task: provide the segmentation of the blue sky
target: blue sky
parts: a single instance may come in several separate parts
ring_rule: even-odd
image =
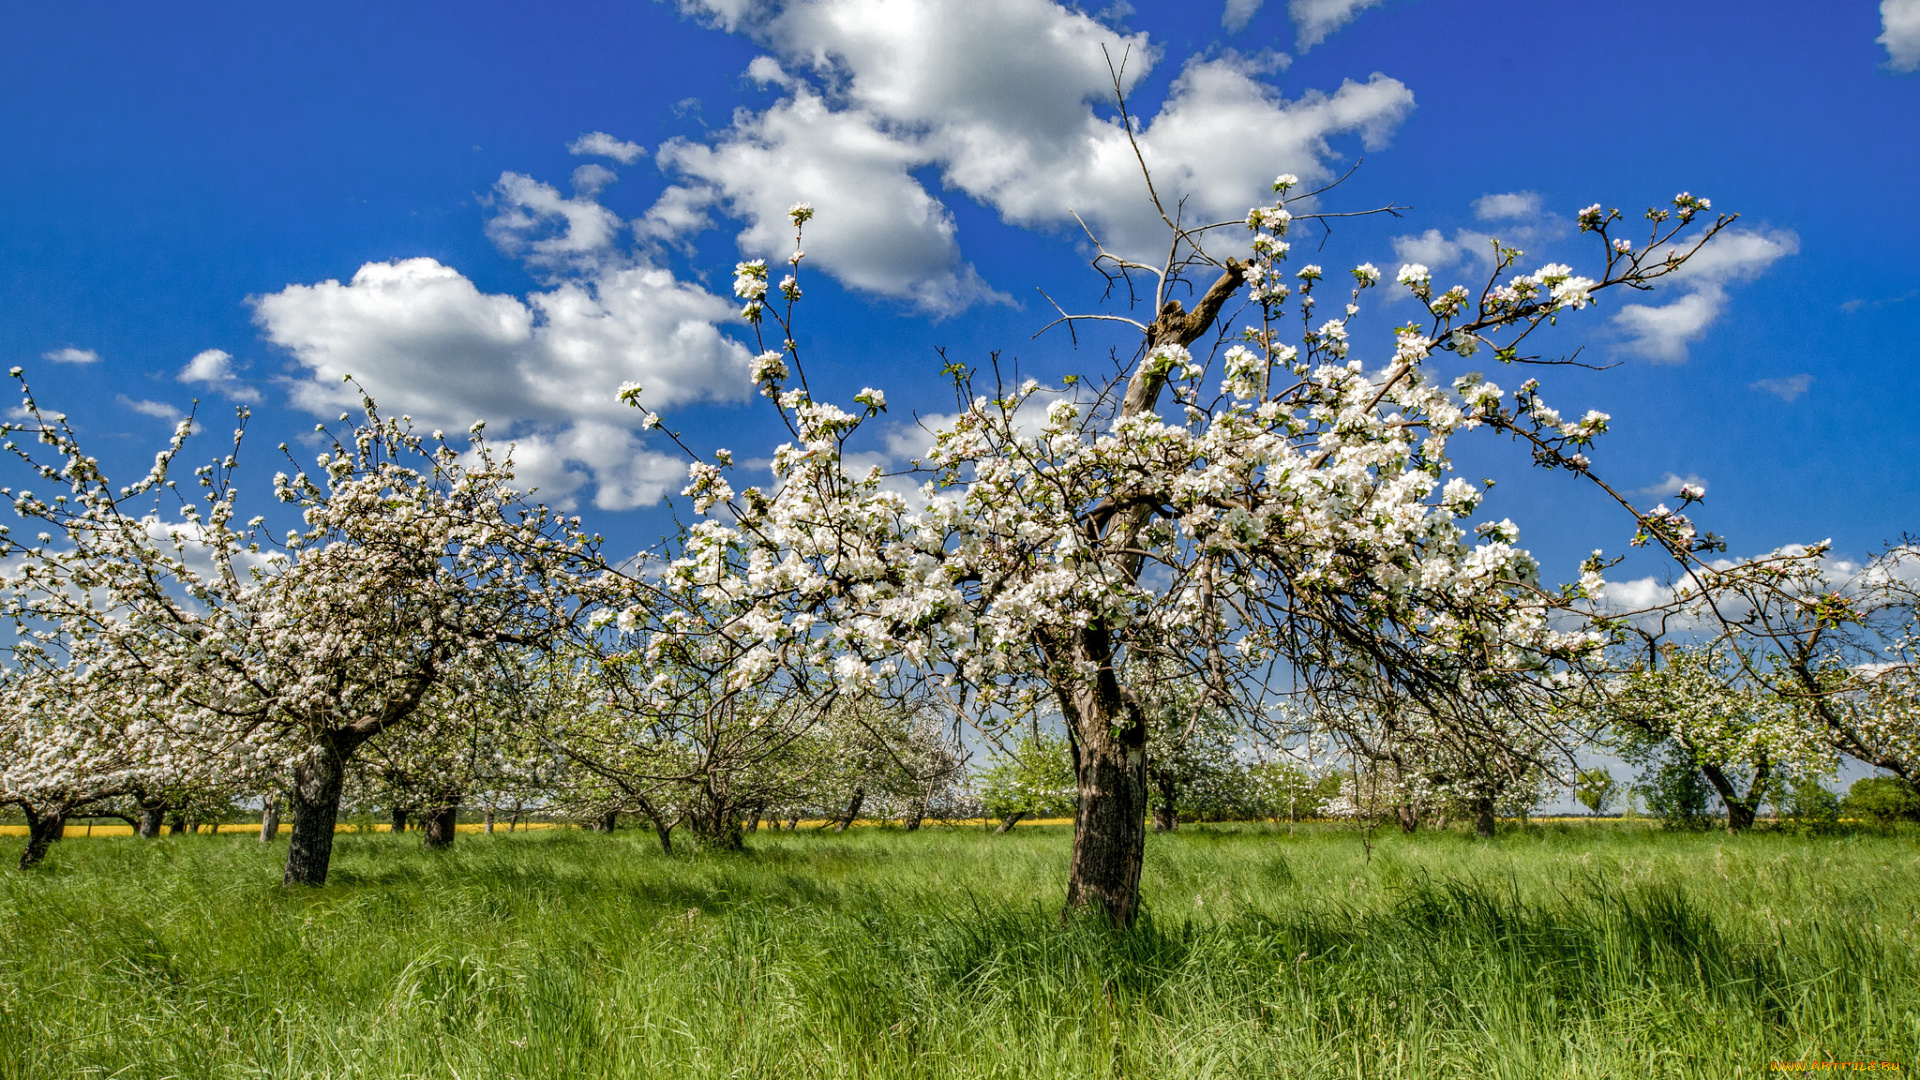
[[[124,473],[141,468],[195,396],[205,417],[253,404],[257,465],[271,472],[271,446],[334,414],[343,369],[428,424],[462,428],[477,415],[519,442],[527,474],[624,544],[659,534],[682,466],[612,398],[632,378],[695,443],[764,455],[778,427],[740,381],[745,338],[727,291],[733,261],[782,244],[769,220],[798,197],[817,203],[801,343],[830,396],[882,386],[898,420],[950,406],[934,349],[980,364],[994,351],[1040,378],[1101,368],[1110,339],[1031,338],[1049,312],[1037,289],[1087,311],[1100,301],[1069,206],[1121,244],[1149,243],[1138,176],[1084,149],[1112,117],[1098,87],[1100,42],[1131,50],[1129,94],[1164,186],[1240,215],[1276,172],[1333,175],[1366,158],[1327,208],[1406,204],[1404,215],[1340,228],[1320,257],[1331,268],[1417,259],[1466,281],[1479,234],[1579,265],[1571,214],[1595,200],[1631,211],[1688,189],[1744,216],[1718,261],[1680,285],[1585,312],[1550,340],[1612,370],[1541,372],[1552,404],[1613,414],[1595,469],[1652,503],[1676,477],[1708,485],[1703,521],[1743,554],[1825,537],[1856,558],[1916,526],[1920,437],[1899,403],[1920,398],[1920,213],[1920,0],[1844,4],[1285,0],[1071,9],[1040,0],[627,3],[6,3],[0,57],[0,362],[25,366],[42,401],[70,413],[97,454]],[[1500,478],[1493,513],[1514,517],[1551,578],[1568,578],[1587,549],[1624,550],[1626,520],[1564,475],[1533,474],[1513,446],[1461,443],[1462,471]],[[1355,341],[1385,356],[1405,304],[1382,308]]]

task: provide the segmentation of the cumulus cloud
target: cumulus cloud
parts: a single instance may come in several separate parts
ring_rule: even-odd
[[[102,358],[97,351],[69,346],[43,353],[43,358],[56,363],[77,364],[87,364],[99,362]]]
[[[186,418],[187,413],[172,404],[158,401],[132,398],[126,395],[118,395],[117,400],[120,404],[140,414],[169,421],[176,424]]]
[[[289,386],[294,405],[323,416],[356,406],[359,394],[342,380],[350,375],[391,413],[408,413],[427,426],[462,430],[477,419],[514,446],[520,478],[562,506],[591,478],[596,506],[622,510],[656,500],[685,476],[682,461],[648,450],[635,432],[642,416],[616,399],[621,384],[638,381],[650,408],[667,409],[696,401],[743,401],[750,393],[746,349],[715,325],[734,316],[733,304],[615,247],[620,220],[583,193],[568,197],[528,177],[508,172],[496,188],[489,233],[504,250],[518,254],[547,277],[545,288],[520,296],[484,292],[459,271],[426,256],[365,264],[348,280],[293,286],[253,300],[256,322],[269,340],[287,350],[306,372]]]
[[[1875,40],[1887,50],[1889,67],[1896,72],[1913,72],[1920,69],[1920,0],[1882,0],[1880,7],[1883,31]]]
[[[1542,207],[1541,195],[1533,192],[1514,192],[1512,193],[1488,194],[1475,201],[1473,207],[1476,218],[1485,221],[1524,220],[1539,217]]]
[[[1790,231],[1760,232],[1728,229],[1706,245],[1680,271],[1662,280],[1669,286],[1686,291],[1684,295],[1664,305],[1628,304],[1613,316],[1612,324],[1626,337],[1622,349],[1657,363],[1679,363],[1687,360],[1689,343],[1699,339],[1718,317],[1727,302],[1729,285],[1756,278],[1778,259],[1798,252],[1798,236]]]
[[[250,403],[260,401],[259,391],[241,382],[232,371],[232,355],[221,349],[207,349],[195,355],[176,376],[178,382],[204,384],[239,402]]]
[[[1395,257],[1402,263],[1420,263],[1437,272],[1472,263],[1471,268],[1484,275],[1493,267],[1493,243],[1496,238],[1507,245],[1548,243],[1565,235],[1569,228],[1567,220],[1545,211],[1542,196],[1533,192],[1488,193],[1471,203],[1475,219],[1489,224],[1498,233],[1456,227],[1450,236],[1435,227],[1418,234],[1392,238]]]
[[[1262,0],[1227,0],[1222,18],[1223,26],[1230,31],[1235,32],[1244,29],[1262,5]]]
[[[595,156],[606,157],[626,165],[634,164],[645,152],[641,145],[623,140],[604,132],[597,131],[582,134],[567,144],[568,153],[578,156]]]
[[[1325,40],[1335,32],[1354,20],[1360,12],[1379,4],[1383,0],[1291,0],[1288,12],[1296,31],[1296,49],[1302,53]]]
[[[1668,471],[1658,482],[1636,490],[1634,494],[1652,498],[1671,498],[1677,495],[1682,486],[1690,485],[1699,488],[1703,495],[1707,488],[1707,482],[1697,474],[1689,473],[1684,477]]]
[[[937,169],[944,183],[1024,227],[1067,227],[1077,210],[1116,251],[1148,253],[1164,242],[1126,132],[1116,120],[1095,113],[1113,100],[1113,75],[1107,60],[1126,61],[1121,87],[1130,89],[1159,59],[1146,34],[1123,34],[1085,14],[1045,0],[979,0],[963,5],[930,0],[833,0],[765,2],[688,0],[685,4],[722,28],[749,34],[779,59],[754,61],[749,75],[787,93],[767,111],[740,114],[732,126],[709,141],[676,140],[660,150],[660,164],[682,178],[642,224],[655,237],[704,225],[706,207],[719,204],[746,223],[739,242],[747,253],[781,258],[791,241],[784,211],[794,201],[811,201],[819,212],[808,232],[809,259],[849,285],[941,312],[999,298],[962,259],[952,215],[917,179],[918,170]],[[1159,112],[1135,131],[1164,199],[1185,199],[1188,221],[1236,219],[1264,196],[1274,175],[1288,170],[1311,182],[1331,176],[1331,136],[1352,133],[1377,147],[1414,106],[1410,91],[1385,75],[1288,100],[1258,78],[1278,67],[1278,58],[1227,54],[1188,61]]]
[[[1807,392],[1813,380],[1811,375],[1802,373],[1780,378],[1761,379],[1750,384],[1751,389],[1777,396],[1783,401],[1790,403]]]

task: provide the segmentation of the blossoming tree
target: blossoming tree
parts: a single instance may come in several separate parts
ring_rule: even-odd
[[[20,601],[19,619],[70,649],[76,669],[110,675],[127,715],[166,731],[186,752],[236,756],[263,769],[289,771],[293,824],[284,880],[293,885],[325,882],[347,763],[367,741],[412,721],[434,688],[506,645],[536,643],[571,623],[584,588],[580,575],[594,546],[571,522],[521,502],[507,461],[497,460],[478,435],[464,455],[439,435],[418,435],[407,418],[382,417],[367,399],[364,418],[337,434],[309,472],[274,477],[274,497],[300,516],[301,526],[276,537],[262,516],[240,522],[236,479],[244,420],[225,459],[197,469],[198,498],[185,495],[169,473],[190,429],[185,423],[143,479],[122,488],[111,483],[62,417],[43,413],[22,381],[25,427],[48,451],[7,443],[57,493],[50,499],[12,491],[16,513],[51,524],[67,544],[14,545],[14,552],[45,568],[49,586]]]
[[[1507,521],[1462,528],[1481,502],[1481,488],[1447,475],[1449,439],[1477,427],[1523,436],[1544,464],[1585,471],[1582,449],[1607,428],[1603,413],[1566,421],[1543,401],[1533,379],[1510,394],[1478,375],[1440,370],[1481,351],[1511,363],[1536,329],[1590,305],[1607,289],[1649,287],[1732,219],[1707,217],[1688,248],[1675,239],[1710,210],[1705,200],[1682,194],[1641,240],[1626,238],[1620,213],[1590,206],[1577,219],[1602,248],[1593,277],[1556,263],[1516,274],[1520,251],[1497,247],[1494,273],[1480,289],[1436,288],[1426,267],[1407,265],[1395,275],[1423,309],[1380,350],[1355,349],[1347,327],[1382,273],[1364,264],[1340,287],[1315,263],[1287,273],[1298,182],[1281,176],[1273,204],[1254,208],[1244,221],[1186,228],[1167,215],[1169,257],[1154,266],[1099,252],[1098,265],[1151,283],[1150,315],[1062,316],[1124,325],[1139,337],[1130,367],[1106,385],[984,382],[962,366],[950,366],[959,408],[913,469],[924,482],[917,499],[902,497],[877,469],[849,469],[848,442],[887,408],[881,390],[860,390],[850,412],[822,398],[808,381],[793,332],[807,206],[795,206],[792,269],[776,287],[763,260],[740,264],[735,277],[747,321],[773,338],[752,369],[793,436],[773,453],[773,484],[735,486],[729,451],[695,463],[687,492],[699,517],[671,569],[671,586],[739,609],[718,631],[741,649],[734,683],[749,686],[779,666],[829,670],[848,691],[916,677],[971,686],[984,725],[1050,698],[1065,719],[1080,790],[1066,898],[1126,925],[1135,915],[1148,804],[1144,770],[1150,723],[1125,673],[1136,659],[1188,673],[1222,706],[1252,710],[1275,683],[1310,677],[1328,661],[1322,640],[1419,696],[1457,694],[1463,667],[1486,679],[1528,678],[1597,649],[1605,635],[1551,624],[1561,594],[1546,591]],[[1331,317],[1316,310],[1336,288]],[[1191,309],[1176,296],[1192,283]]]

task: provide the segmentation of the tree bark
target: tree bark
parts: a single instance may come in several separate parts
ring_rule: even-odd
[[[277,839],[280,823],[280,796],[276,793],[270,793],[264,798],[260,836],[260,842],[269,843]]]
[[[1026,810],[1010,811],[995,830],[995,835],[1004,835],[1012,830],[1022,818],[1026,816]]]
[[[786,831],[795,831],[802,815],[800,810],[796,809],[792,813],[789,821],[786,826]]]
[[[1097,906],[1116,927],[1129,927],[1137,911],[1139,882],[1146,834],[1146,794],[1142,729],[1134,741],[1113,738],[1106,729],[1091,732],[1082,726],[1075,831],[1068,883],[1068,907],[1080,908]]]
[[[283,881],[285,885],[324,885],[327,878],[345,772],[346,756],[332,740],[326,740],[296,767],[289,793],[294,819]]]
[[[1116,678],[1110,637],[1101,629],[1082,630],[1072,652],[1078,664],[1080,657],[1092,658],[1098,665],[1092,681],[1074,685],[1071,691],[1056,688],[1064,716],[1072,726],[1077,795],[1073,844],[1067,887],[1068,909],[1098,908],[1116,928],[1129,928],[1137,912],[1149,806],[1145,747],[1147,736],[1146,720]]]
[[[434,850],[442,850],[452,847],[457,833],[457,815],[460,799],[455,797],[434,808],[424,816],[423,847]]]
[[[168,832],[169,835],[179,835],[187,832],[187,824],[184,817],[176,816],[169,821]]]
[[[1490,797],[1481,797],[1473,801],[1475,816],[1475,835],[1482,838],[1492,838],[1495,834],[1494,800]]]
[[[835,825],[833,830],[837,833],[843,833],[853,822],[857,816],[863,804],[865,796],[865,790],[856,788],[843,817]]]
[[[489,835],[494,832],[495,816],[495,811],[490,807],[484,811],[483,820],[483,831]]]
[[[616,831],[618,822],[618,811],[608,811],[594,820],[591,827],[594,832],[605,834],[610,834]]]
[[[1403,833],[1410,834],[1415,833],[1419,825],[1419,817],[1416,809],[1412,803],[1401,803],[1397,808],[1399,823]]]
[[[920,828],[924,819],[926,807],[925,800],[916,799],[909,807],[904,823],[904,829],[909,832],[916,831]]]
[[[19,861],[19,868],[23,870],[29,869],[42,861],[53,843],[61,839],[66,823],[66,807],[58,807],[44,813],[37,812],[30,806],[22,804],[29,827],[28,843]]]
[[[765,808],[757,805],[752,811],[746,829],[747,833],[753,833],[757,832],[761,824]]]
[[[166,808],[162,803],[150,806],[141,806],[137,834],[143,839],[154,839],[159,836],[163,827]]]
[[[409,822],[409,812],[404,807],[396,806],[391,809],[390,826],[390,833],[397,835],[403,833],[407,830]]]

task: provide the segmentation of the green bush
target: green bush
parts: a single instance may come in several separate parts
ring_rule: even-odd
[[[1776,806],[1782,816],[1801,828],[1819,832],[1829,831],[1837,826],[1840,815],[1840,798],[1814,778],[1798,778],[1784,788],[1776,800]]]
[[[1706,829],[1712,824],[1713,816],[1710,810],[1713,793],[1700,771],[1689,759],[1675,758],[1662,762],[1643,775],[1638,788],[1651,816],[1658,818],[1664,827],[1675,829]]]
[[[1866,819],[1883,824],[1899,821],[1920,821],[1920,793],[1906,780],[1892,776],[1864,777],[1853,784],[1839,808],[1849,816]]]

